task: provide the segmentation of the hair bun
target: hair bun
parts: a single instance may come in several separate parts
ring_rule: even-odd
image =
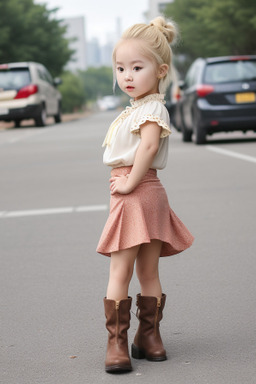
[[[171,43],[175,41],[177,34],[177,28],[174,22],[172,21],[167,21],[164,17],[160,16],[158,17],[157,17],[150,22],[150,25],[155,27],[159,29],[164,35],[169,43]]]

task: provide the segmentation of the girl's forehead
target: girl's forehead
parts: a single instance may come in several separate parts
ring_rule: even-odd
[[[146,55],[146,51],[144,46],[143,48],[143,42],[139,40],[135,39],[131,39],[129,40],[125,40],[120,42],[117,48],[116,53],[116,59],[118,62],[118,58],[124,57],[127,58],[134,58],[136,57],[144,60],[148,60],[150,58]]]
[[[140,50],[143,45],[143,42],[141,40],[137,39],[129,39],[125,40],[121,40],[118,45],[117,50],[117,51],[125,49],[131,49]]]

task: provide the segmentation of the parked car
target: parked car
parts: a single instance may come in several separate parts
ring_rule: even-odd
[[[195,61],[189,69],[184,82],[179,84],[182,90],[182,94],[180,99],[176,106],[176,116],[175,121],[182,133],[183,141],[188,142],[192,140],[192,134],[194,134],[195,144],[202,144],[206,142],[207,135],[217,132],[240,131],[256,130],[256,55],[252,56],[237,56],[206,58],[207,59],[200,58]]]
[[[61,121],[61,95],[57,89],[56,86],[62,82],[57,78],[53,80],[47,69],[41,64],[33,62],[19,62],[15,63],[0,64],[0,120],[5,121],[14,121],[16,126],[20,125],[21,120],[34,118],[36,126],[45,126],[47,116],[53,116],[57,124]]]
[[[170,116],[170,120],[177,130],[179,130],[179,123],[177,123],[177,104],[179,101],[181,97],[181,90],[178,82],[173,82],[170,87],[170,101],[167,101],[166,103],[166,107],[168,111]]]

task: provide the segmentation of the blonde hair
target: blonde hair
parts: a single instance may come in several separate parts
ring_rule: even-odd
[[[114,79],[114,87],[116,82],[115,73],[116,52],[118,48],[125,40],[136,39],[143,42],[143,53],[153,59],[158,65],[167,64],[169,68],[167,73],[159,82],[159,92],[164,94],[171,81],[172,75],[172,50],[170,44],[175,42],[178,33],[176,24],[172,21],[166,19],[160,16],[154,19],[148,24],[136,24],[127,29],[123,34],[121,38],[114,48],[112,57],[113,61]]]

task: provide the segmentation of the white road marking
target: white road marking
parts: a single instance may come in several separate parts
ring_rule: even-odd
[[[43,128],[38,128],[33,131],[32,130],[28,128],[28,131],[23,131],[18,133],[9,131],[10,130],[5,130],[5,132],[8,131],[8,133],[10,132],[11,134],[14,133],[14,137],[10,138],[6,138],[6,135],[2,137],[2,136],[0,137],[5,139],[7,139],[0,142],[0,146],[11,144],[13,144],[30,138],[31,137],[43,134],[47,132],[51,127],[52,130],[52,126],[48,126]]]
[[[20,217],[37,216],[46,215],[74,213],[91,212],[105,211],[108,210],[108,205],[93,205],[89,206],[67,207],[54,208],[44,209],[29,210],[11,211],[0,211],[0,219],[7,218],[16,218]]]
[[[256,157],[251,156],[242,154],[232,151],[221,148],[215,147],[216,146],[207,145],[205,148],[208,150],[224,155],[240,159],[246,161],[256,163]]]

